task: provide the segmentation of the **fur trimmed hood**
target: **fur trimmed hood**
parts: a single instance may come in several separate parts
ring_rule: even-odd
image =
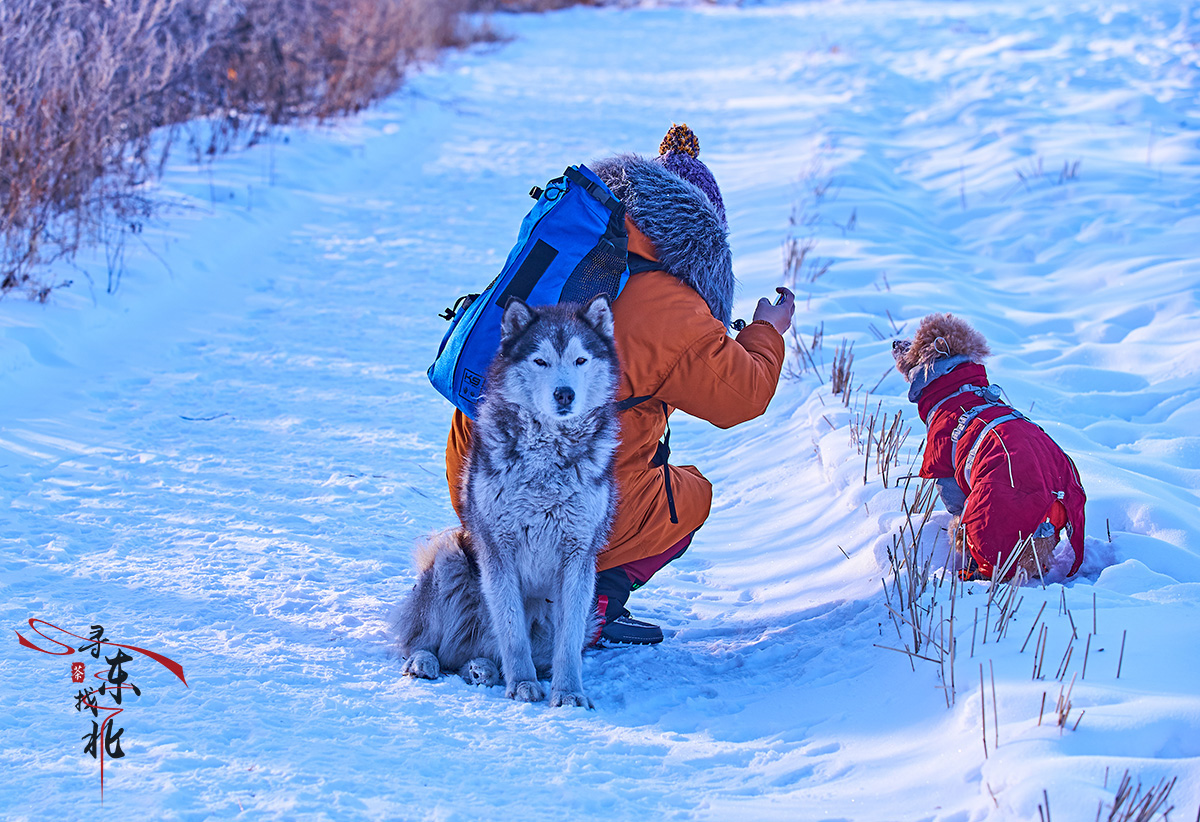
[[[598,161],[588,166],[625,206],[630,219],[652,244],[665,271],[690,286],[705,300],[713,316],[728,327],[731,322],[733,296],[736,283],[725,223],[709,197],[698,187],[657,163],[632,154],[624,154]]]

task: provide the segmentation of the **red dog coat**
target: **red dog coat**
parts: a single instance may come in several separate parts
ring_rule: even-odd
[[[1002,565],[1009,552],[1049,519],[1058,533],[1066,527],[1075,558],[1069,574],[1076,573],[1084,558],[1084,508],[1086,496],[1074,463],[1041,428],[985,392],[989,384],[984,366],[967,361],[932,382],[922,390],[917,400],[919,413],[928,426],[927,442],[920,477],[937,479],[953,477],[967,496],[961,519],[971,553],[984,576],[991,578],[994,566]],[[961,427],[956,444],[953,435]]]

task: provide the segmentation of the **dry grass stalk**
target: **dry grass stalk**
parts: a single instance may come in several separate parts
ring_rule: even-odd
[[[821,150],[811,162],[808,169],[802,174],[799,183],[799,195],[793,202],[788,224],[788,230],[782,245],[784,284],[793,289],[801,282],[813,283],[829,271],[833,260],[823,259],[812,254],[817,245],[816,230],[823,220],[821,209],[826,196],[833,186],[833,180],[825,173]],[[853,229],[857,216],[853,213],[849,222],[841,230]]]
[[[806,236],[798,239],[790,230],[782,245],[784,281],[790,288],[801,282],[805,262],[809,253],[815,249],[816,241],[814,236]],[[795,226],[796,212],[794,206],[790,226]]]
[[[854,359],[852,342],[848,345],[844,338],[841,343],[835,350],[831,373],[831,394],[843,394],[844,403],[848,404],[850,384],[853,376],[851,368]]]
[[[868,393],[870,394],[874,394],[882,383],[889,375],[893,373],[895,369],[890,367],[885,369],[880,378]]]
[[[975,608],[974,613],[974,617],[972,635],[971,657],[973,658],[977,631],[978,617],[978,608]]]
[[[1042,606],[1041,606],[1027,637],[1020,650],[1020,653],[1023,653],[1027,645],[1029,640],[1032,636],[1034,629],[1038,626],[1041,616],[1045,609],[1047,603],[1043,602]]]
[[[855,407],[852,411],[849,423],[850,441],[856,448],[858,454],[862,454],[868,436],[865,432],[873,425],[875,416],[867,414],[867,401],[864,396],[861,410],[856,402]],[[876,415],[881,407],[882,400],[877,404]]]
[[[1016,604],[1010,608],[1012,604],[1012,599],[1016,596],[1017,592],[1015,589],[1003,606],[1000,618],[997,627],[997,642],[1005,638],[1010,627],[1016,620],[1017,615],[1024,600],[1024,596],[1020,596],[1017,600]]]
[[[1050,805],[1047,792],[1044,788],[1043,792],[1044,804],[1044,813],[1042,804],[1039,804],[1039,815],[1042,822],[1051,822],[1050,809]]]
[[[889,426],[886,414],[883,420],[877,442],[876,453],[876,466],[884,487],[888,487],[889,472],[892,465],[899,465],[898,454],[912,428],[901,429],[903,417],[902,412],[898,410]]]
[[[982,739],[985,756],[986,760],[988,757],[988,750],[986,738],[986,705],[983,674],[983,666],[981,662],[979,667],[981,691],[981,717]]]
[[[1008,552],[993,573],[993,584],[990,589],[993,591],[1006,580],[1011,580],[1013,576],[1012,572],[1021,555],[1027,550],[1033,552],[1032,537],[1028,537],[1019,542],[1014,549]],[[991,599],[991,593],[988,598]]]
[[[1060,686],[1060,694],[1057,702],[1056,709],[1057,725],[1060,729],[1060,735],[1065,729],[1072,707],[1071,696],[1075,682],[1074,676],[1072,682],[1064,694]]]
[[[814,331],[811,347],[805,345],[794,324],[789,329],[790,342],[789,347],[794,356],[785,363],[785,376],[791,379],[799,379],[810,370],[817,376],[820,383],[825,384],[814,355],[821,346],[823,339],[823,321],[819,329]],[[801,363],[799,368],[795,365],[796,359]]]
[[[998,731],[998,709],[996,692],[994,674],[994,668],[992,660],[989,659],[989,675],[991,682],[991,686],[993,701],[993,717],[994,743],[993,750],[997,750],[999,746]]]
[[[932,573],[933,551],[920,551],[923,532],[936,507],[935,484],[923,480],[910,501],[909,482],[905,483],[901,506],[906,515],[888,551],[892,572],[890,585],[884,580],[886,606],[904,650],[910,657],[938,664],[948,707],[956,703],[956,686],[955,663],[957,657],[955,636],[956,606],[959,590],[958,575],[948,570],[938,576]],[[943,605],[939,604],[937,597],[948,581],[949,617]]]
[[[1073,637],[1068,641],[1068,645],[1060,662],[1060,665],[1056,671],[1055,679],[1062,681],[1066,673],[1069,669],[1070,660],[1073,655],[1073,645],[1075,637]]]
[[[1117,673],[1115,678],[1119,679],[1123,663],[1123,656],[1125,645],[1127,631],[1123,630]]]
[[[859,454],[864,454],[863,484],[867,485],[872,452],[874,452],[876,468],[885,488],[889,486],[892,467],[900,465],[899,453],[911,432],[911,426],[903,428],[903,412],[898,410],[893,418],[886,413],[880,419],[882,400],[878,402],[874,413],[867,414],[865,396],[862,409],[853,413],[850,419],[851,444],[855,446]],[[898,479],[912,479],[912,474]]]
[[[1043,623],[1039,636],[1038,646],[1035,650],[1035,658],[1033,676],[1034,681],[1042,677],[1042,667],[1044,663],[1045,654],[1048,641],[1048,627]]]
[[[1177,777],[1168,781],[1164,778],[1143,793],[1140,781],[1134,786],[1128,770],[1125,771],[1107,817],[1107,822],[1150,822],[1155,815],[1161,814],[1163,819],[1167,819],[1174,806],[1163,807],[1168,802],[1169,796],[1177,781]]]

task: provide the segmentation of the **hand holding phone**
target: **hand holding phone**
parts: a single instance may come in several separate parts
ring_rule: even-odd
[[[760,299],[753,318],[755,321],[762,320],[768,322],[782,334],[790,327],[792,318],[794,314],[794,294],[788,289],[784,287],[777,287],[778,297],[772,304],[767,297]]]

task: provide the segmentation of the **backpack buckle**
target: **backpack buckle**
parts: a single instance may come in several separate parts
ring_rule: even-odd
[[[446,309],[437,316],[449,322],[453,320],[459,312],[461,305],[464,312],[473,303],[476,298],[480,296],[479,294],[468,294],[461,297],[455,302],[453,306]]]

